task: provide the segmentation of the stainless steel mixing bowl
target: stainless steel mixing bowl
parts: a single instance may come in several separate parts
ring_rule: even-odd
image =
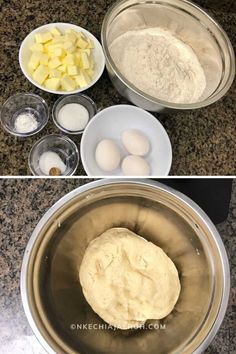
[[[103,47],[106,59],[106,65],[111,81],[120,94],[136,105],[151,111],[161,111],[165,108],[174,109],[193,109],[203,107],[213,103],[220,99],[229,89],[233,81],[235,74],[235,59],[233,49],[229,39],[224,31],[215,20],[199,7],[190,1],[182,0],[122,0],[114,4],[108,11],[103,22],[101,34]],[[180,104],[164,101],[144,93],[127,80],[118,69],[110,53],[109,47],[116,38],[130,30],[143,29],[153,27],[160,27],[171,31],[176,36],[192,47],[196,54],[204,70],[207,84],[204,92],[197,103],[186,104]]]
[[[229,267],[225,250],[217,230],[203,211],[187,197],[161,184],[151,181],[123,180],[99,180],[83,186],[69,193],[55,204],[43,217],[35,228],[25,252],[21,276],[21,294],[26,315],[35,334],[48,353],[115,354],[133,354],[201,353],[209,344],[219,328],[225,314],[229,293]],[[105,323],[93,311],[84,298],[79,281],[78,270],[88,243],[107,229],[116,226],[127,227],[162,248],[174,262],[179,272],[181,284],[181,293],[174,310],[154,329],[130,331],[103,329],[97,327]]]

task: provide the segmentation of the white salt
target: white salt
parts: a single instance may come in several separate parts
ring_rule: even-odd
[[[49,175],[49,171],[53,168],[58,168],[61,172],[62,175],[65,172],[66,168],[66,166],[58,154],[52,151],[46,151],[40,156],[39,161],[39,167],[43,174],[45,175]]]

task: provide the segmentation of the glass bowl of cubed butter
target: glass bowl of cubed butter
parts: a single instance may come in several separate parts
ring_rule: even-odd
[[[39,88],[45,91],[56,94],[70,94],[82,92],[95,84],[102,74],[105,66],[105,59],[102,47],[100,43],[93,34],[81,27],[72,24],[64,23],[52,23],[40,27],[31,32],[24,40],[21,45],[19,53],[19,61],[22,72],[30,82]]]

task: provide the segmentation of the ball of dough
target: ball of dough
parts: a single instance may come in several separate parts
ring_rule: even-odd
[[[177,270],[174,264],[161,248],[148,241],[125,228],[112,228],[103,233],[102,235],[90,242],[87,248],[82,261],[79,272],[79,276],[85,298],[96,313],[105,321],[109,324],[121,329],[128,329],[137,327],[142,325],[149,319],[160,319],[165,317],[172,311],[179,296],[180,290],[180,283]]]
[[[143,156],[147,155],[150,149],[150,143],[148,139],[145,135],[138,131],[133,129],[129,129],[131,130],[127,130],[122,133],[122,141],[125,147],[130,154],[134,155]]]
[[[126,157],[125,157],[123,161],[122,162],[122,166],[121,166],[123,174],[127,176],[146,176],[150,175],[150,167],[147,161],[141,157],[140,156],[130,155]]]
[[[98,165],[103,171],[110,172],[114,170],[119,166],[120,160],[120,153],[119,149],[113,140],[108,139],[104,139],[98,143],[95,153],[95,158]]]

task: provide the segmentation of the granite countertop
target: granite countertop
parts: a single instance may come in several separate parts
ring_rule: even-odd
[[[2,179],[0,182],[0,197],[2,206],[0,213],[1,230],[0,235],[0,323],[1,332],[0,341],[0,353],[23,354],[46,354],[32,333],[22,308],[19,285],[20,279],[20,269],[24,251],[27,243],[34,228],[43,214],[61,197],[70,191],[79,186],[88,182],[90,180],[82,179],[78,180],[74,179],[67,180],[59,179],[55,180],[31,179],[18,180],[14,179]],[[205,352],[207,354],[232,354],[236,352],[236,338],[234,334],[236,326],[235,312],[236,304],[236,231],[236,181],[234,181],[230,208],[228,219],[217,226],[228,253],[231,270],[231,289],[229,302],[227,312],[221,327],[214,340]]]
[[[179,112],[171,115],[156,115],[167,131],[173,146],[173,164],[170,174],[175,175],[234,175],[236,171],[235,151],[236,141],[235,126],[236,106],[235,102],[236,94],[236,84],[234,83],[227,95],[216,103],[208,107],[192,111]],[[103,18],[108,8],[115,1],[111,0],[79,1],[71,0],[59,0],[55,1],[41,0],[2,0],[0,4],[1,8],[0,17],[0,34],[1,40],[0,61],[1,65],[0,70],[1,77],[0,84],[0,105],[9,97],[18,92],[31,92],[41,95],[51,107],[58,96],[45,93],[36,88],[23,76],[18,63],[18,52],[21,42],[30,31],[44,24],[54,22],[70,22],[84,27],[100,38],[100,31]],[[16,138],[6,133],[0,127],[0,175],[31,175],[27,165],[27,160],[30,149],[35,142],[43,136],[52,133],[60,133],[53,123],[51,117],[48,125],[42,132],[33,137],[25,139]],[[234,0],[221,1],[209,0],[197,0],[195,1],[217,19],[227,33],[232,43],[236,46],[236,4]],[[104,72],[103,76],[95,86],[85,92],[97,103],[99,110],[113,104],[127,103],[113,88],[106,72]],[[85,175],[81,162],[76,173],[76,175]],[[71,137],[79,147],[80,141],[80,136]]]

